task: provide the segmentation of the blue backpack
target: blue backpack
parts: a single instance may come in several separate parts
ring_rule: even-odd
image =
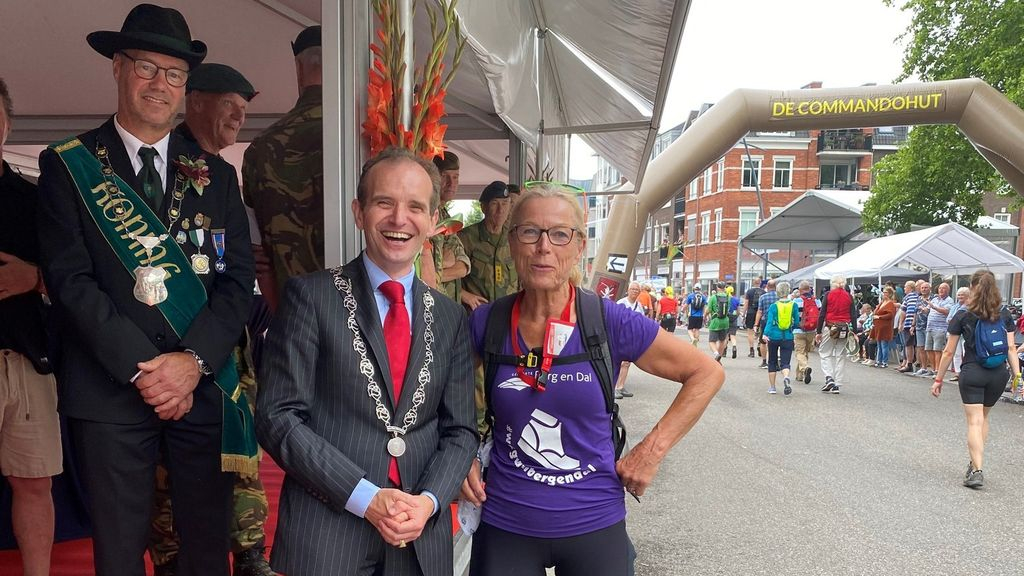
[[[985,368],[992,369],[1003,366],[1006,362],[1009,349],[1006,330],[1000,321],[1001,317],[994,322],[978,318],[975,329],[975,352],[979,364]]]

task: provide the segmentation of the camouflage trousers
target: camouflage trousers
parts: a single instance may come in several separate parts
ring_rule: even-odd
[[[264,527],[268,514],[268,500],[259,476],[245,477],[238,473],[233,488],[233,515],[231,525],[231,544],[234,554],[250,549],[264,540]],[[148,548],[153,565],[162,566],[173,560],[179,551],[179,540],[173,525],[173,517],[168,472],[162,464],[157,467],[153,513]],[[235,347],[233,354],[239,371],[240,385],[247,398],[250,408],[254,410],[257,384],[248,345]]]

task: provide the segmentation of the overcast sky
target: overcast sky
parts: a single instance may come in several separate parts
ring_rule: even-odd
[[[910,15],[894,7],[886,7],[881,0],[693,0],[685,26],[661,124],[663,132],[683,121],[691,110],[699,108],[702,103],[714,103],[737,88],[796,89],[812,81],[821,81],[825,87],[857,86],[868,83],[891,84],[902,71],[903,43],[895,40],[910,24]],[[597,165],[589,149],[577,139],[572,144],[571,178],[590,179]]]

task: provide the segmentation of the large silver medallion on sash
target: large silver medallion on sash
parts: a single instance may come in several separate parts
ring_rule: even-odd
[[[168,272],[162,268],[147,265],[134,268],[134,275],[136,280],[133,293],[137,300],[149,306],[154,306],[163,302],[167,299],[168,293],[165,281],[168,277]],[[138,236],[131,234],[131,238],[139,243],[146,251],[146,262],[151,262],[153,249],[162,241],[168,237],[165,233],[159,236]]]
[[[418,385],[413,394],[413,403],[402,419],[402,426],[392,425],[391,413],[381,400],[382,396],[381,388],[375,380],[373,363],[367,357],[367,349],[356,320],[356,300],[353,295],[350,281],[342,276],[342,267],[331,269],[334,279],[335,287],[343,295],[343,304],[348,311],[347,324],[353,335],[353,349],[360,357],[359,370],[367,380],[367,394],[374,401],[376,417],[383,423],[386,430],[392,437],[386,443],[387,452],[391,457],[400,458],[406,451],[406,443],[403,437],[416,422],[418,417],[418,409],[425,400],[425,387],[430,381],[429,367],[434,358],[432,348],[434,337],[432,332],[434,299],[429,291],[424,291],[423,297],[424,311],[424,362],[418,373]]]

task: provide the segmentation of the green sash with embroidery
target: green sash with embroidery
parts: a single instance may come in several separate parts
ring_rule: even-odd
[[[129,233],[139,236],[168,234],[165,226],[136,192],[115,173],[109,176],[121,192],[111,195],[102,171],[105,166],[75,137],[50,146],[65,164],[93,220],[125,268],[127,274],[134,279],[134,270],[140,266],[152,266],[164,269],[168,298],[157,306],[180,339],[188,330],[196,315],[208,303],[205,287],[193,271],[187,258],[174,240],[157,245],[149,257],[139,242],[131,239]],[[223,392],[222,470],[250,475],[258,470],[258,452],[252,413],[240,385],[233,354],[215,376],[216,384]],[[123,208],[123,215],[114,213],[118,207]]]

